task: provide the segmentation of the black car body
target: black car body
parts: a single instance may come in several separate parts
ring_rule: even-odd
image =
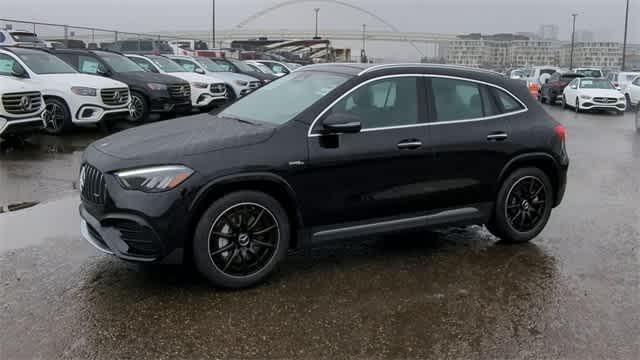
[[[547,102],[553,105],[558,99],[562,97],[563,92],[566,87],[572,80],[576,78],[581,78],[585,76],[579,73],[569,72],[564,73],[556,72],[548,79],[542,85],[540,89],[540,94],[539,98],[541,102]]]
[[[266,74],[262,72],[256,71],[244,62],[238,60],[232,59],[214,58],[210,59],[224,68],[229,71],[246,75],[253,77],[261,81],[263,85],[268,83],[278,78],[278,76],[270,74]]]
[[[61,49],[49,51],[81,72],[108,77],[123,82],[129,86],[131,93],[132,111],[131,120],[135,122],[144,122],[150,113],[165,113],[170,112],[187,113],[191,111],[191,91],[190,84],[184,80],[169,75],[147,72],[122,54],[110,51]]]
[[[263,278],[283,256],[282,247],[301,247],[339,239],[424,227],[457,224],[484,224],[505,240],[528,241],[542,230],[551,211],[563,198],[569,161],[564,146],[565,129],[551,118],[530,95],[523,84],[487,72],[458,67],[406,65],[373,66],[352,64],[348,65],[314,65],[295,72],[230,106],[218,116],[201,115],[135,128],[97,141],[85,151],[81,176],[83,236],[101,250],[128,260],[153,262],[193,255],[201,271],[216,285],[231,287],[251,286]],[[244,275],[225,275],[225,269],[257,249],[247,245],[247,238],[255,235],[257,244],[265,245],[264,233],[250,234],[252,226],[273,230],[273,225],[256,225],[256,218],[276,224],[280,241],[270,247],[279,253],[265,267]],[[218,215],[220,207],[245,211],[228,204],[255,204],[245,210],[254,215],[234,215],[225,226],[231,231],[246,228],[235,240],[241,247],[226,255],[227,266],[210,266],[229,245],[213,252],[210,236],[220,234],[213,228],[228,216]],[[535,208],[545,206],[539,222],[529,230],[519,227]],[[275,102],[273,109],[257,106]],[[529,199],[529,186],[538,194]],[[218,216],[210,230],[207,221]]]

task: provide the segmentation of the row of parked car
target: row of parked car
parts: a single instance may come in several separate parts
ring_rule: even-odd
[[[152,115],[171,116],[187,114],[197,111],[205,111],[228,104],[270,82],[295,70],[294,65],[270,61],[252,61],[248,63],[232,59],[183,56],[136,55],[102,50],[52,49],[8,46],[0,48],[0,137],[18,136],[42,129],[52,134],[59,134],[78,126],[108,126],[114,122],[123,120],[138,124],[148,121]]]

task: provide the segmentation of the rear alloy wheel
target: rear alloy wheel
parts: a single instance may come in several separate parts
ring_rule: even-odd
[[[522,168],[511,174],[504,182],[498,194],[493,218],[487,227],[494,235],[508,242],[526,242],[536,237],[545,227],[550,216],[553,205],[553,195],[551,183],[547,175],[538,168]]]
[[[251,191],[240,191],[226,196],[214,202],[201,219],[197,227],[194,239],[194,257],[197,268],[215,286],[225,288],[243,288],[256,285],[267,277],[285,256],[289,247],[290,237],[289,222],[285,211],[279,203],[267,194]]]
[[[45,127],[44,129],[47,133],[57,135],[61,134],[72,129],[73,125],[70,112],[66,104],[61,100],[54,98],[45,98],[45,109],[42,115]]]
[[[129,106],[129,121],[136,123],[142,123],[146,122],[149,116],[149,106],[147,101],[144,96],[136,92],[131,92],[131,102]]]

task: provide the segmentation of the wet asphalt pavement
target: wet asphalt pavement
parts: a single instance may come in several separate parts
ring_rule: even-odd
[[[49,358],[153,358],[381,358],[640,359],[640,136],[633,131],[633,115],[579,114],[547,107],[550,114],[568,127],[568,148],[572,161],[565,201],[553,213],[547,229],[529,245],[503,245],[480,227],[459,228],[365,239],[291,254],[273,277],[255,289],[232,292],[213,289],[189,268],[180,266],[142,266],[123,262],[95,250],[79,235],[78,196],[73,187],[83,147],[102,134],[88,130],[62,139],[40,135],[25,145],[0,144],[0,206],[31,201],[43,202],[30,208],[0,214],[0,359]]]

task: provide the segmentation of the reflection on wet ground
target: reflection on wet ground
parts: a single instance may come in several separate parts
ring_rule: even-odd
[[[0,358],[288,358],[384,358],[633,359],[640,358],[640,137],[632,129],[632,117],[562,112],[556,106],[548,111],[568,127],[571,164],[568,192],[562,206],[554,211],[547,229],[531,244],[505,246],[480,227],[458,228],[400,234],[351,241],[293,253],[267,283],[251,290],[230,292],[213,289],[188,266],[138,266],[98,253],[78,236],[77,194],[23,210],[0,214],[0,240],[0,257],[0,323],[11,326],[0,326]],[[30,168],[36,175],[40,166],[51,170],[48,160]]]

